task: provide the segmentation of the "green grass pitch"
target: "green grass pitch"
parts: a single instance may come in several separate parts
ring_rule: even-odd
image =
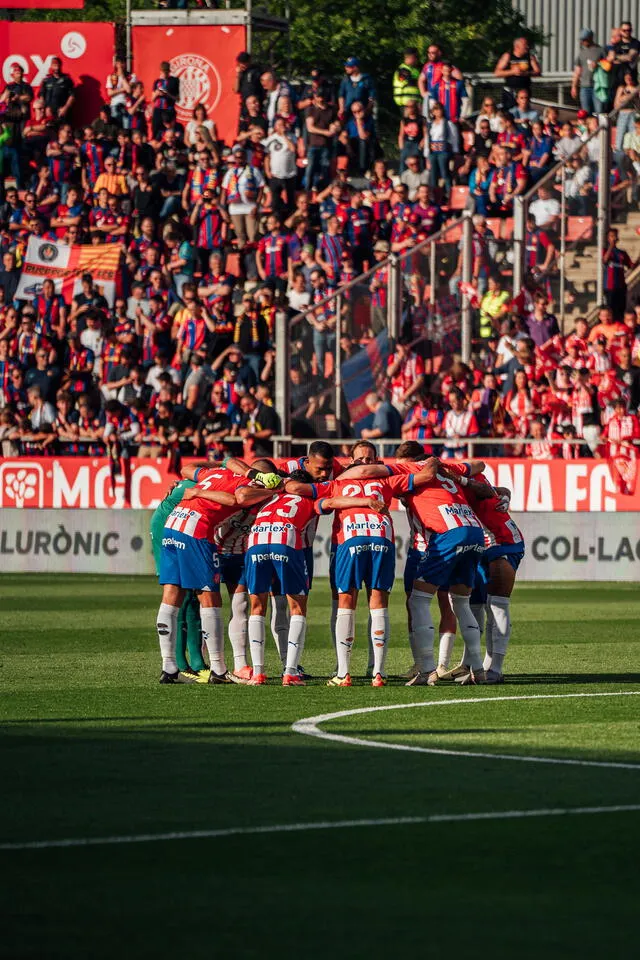
[[[389,685],[377,691],[361,680],[351,689],[327,689],[323,681],[331,670],[328,585],[320,580],[312,592],[304,665],[317,679],[304,688],[282,688],[276,678],[266,687],[158,686],[159,658],[153,623],[160,593],[152,578],[4,576],[0,582],[1,844],[277,825],[640,804],[640,696],[593,696],[550,699],[559,695],[640,692],[640,595],[636,584],[531,584],[518,587],[513,602],[514,630],[503,688],[405,688],[397,677],[409,664],[402,590],[393,592]],[[377,825],[123,844],[0,850],[2,914],[0,957],[16,960],[131,958],[364,958],[397,956],[521,958],[631,956],[638,916],[640,811],[624,811],[585,815]],[[302,718],[363,707],[442,701],[454,703],[351,715],[323,723],[324,732],[423,749],[406,751],[317,739],[292,732],[291,724]],[[365,611],[360,609],[353,673],[361,678],[366,662]],[[492,754],[578,760],[579,764],[550,764],[492,758]],[[275,646],[268,646],[267,670],[276,677]],[[483,754],[472,758],[428,749]]]

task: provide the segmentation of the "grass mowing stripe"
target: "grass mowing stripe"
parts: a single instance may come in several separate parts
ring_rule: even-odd
[[[597,761],[471,751],[449,750],[441,748],[430,748],[387,742],[341,734],[331,734],[319,728],[318,724],[356,715],[402,709],[469,704],[483,704],[495,702],[545,700],[586,699],[606,697],[639,696],[640,691],[595,692],[597,693],[524,695],[494,697],[490,696],[465,699],[439,700],[375,706],[335,712],[302,719],[294,722],[291,728],[293,732],[326,740],[350,745],[433,755],[559,765],[616,769],[640,770],[640,764],[606,761]]]
[[[414,817],[374,818],[357,820],[325,821],[313,823],[281,824],[251,827],[238,827],[225,829],[117,836],[97,838],[73,838],[54,841],[34,841],[0,844],[0,851],[15,851],[157,842],[196,839],[219,838],[242,835],[255,835],[353,828],[425,824],[449,822],[461,822],[491,820],[506,820],[555,816],[589,815],[640,811],[640,804],[597,807],[532,809],[528,810],[494,811],[461,814],[438,814]]]

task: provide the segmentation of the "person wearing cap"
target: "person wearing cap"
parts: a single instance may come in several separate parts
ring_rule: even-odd
[[[265,182],[261,171],[248,165],[245,148],[236,143],[232,152],[232,162],[225,175],[222,184],[223,209],[226,209],[232,221],[238,244],[238,248],[242,250],[248,242],[255,242],[258,230],[258,219],[261,200]]]
[[[512,50],[508,51],[501,55],[494,70],[494,74],[505,81],[503,93],[503,108],[508,109],[515,105],[517,90],[525,90],[531,92],[531,78],[541,76],[541,67],[536,55],[530,51],[528,39],[524,37],[518,37],[513,42]]]
[[[338,106],[340,114],[348,117],[351,113],[351,105],[358,100],[363,106],[366,114],[371,114],[376,100],[376,91],[372,78],[367,74],[361,72],[359,58],[351,55],[344,63],[345,75],[340,84],[338,96]]]
[[[418,67],[418,50],[414,47],[408,47],[404,50],[403,61],[393,74],[393,98],[396,105],[402,110],[412,101],[418,102],[421,98],[418,82],[420,71]]]
[[[572,97],[580,102],[581,107],[590,114],[603,112],[606,104],[595,97],[594,90],[594,75],[599,62],[605,55],[603,48],[594,41],[593,30],[585,28],[579,33],[580,47],[575,60],[571,91]]]

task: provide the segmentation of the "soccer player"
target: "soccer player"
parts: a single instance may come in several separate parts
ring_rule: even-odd
[[[259,505],[231,515],[215,529],[214,540],[218,553],[221,582],[226,585],[231,605],[231,615],[228,625],[228,633],[233,653],[234,663],[233,676],[237,682],[244,683],[251,679],[252,671],[247,662],[247,639],[248,599],[244,577],[244,564],[248,535]],[[281,482],[281,478],[274,474],[262,474],[259,469],[246,465],[241,461],[243,469],[236,474],[270,489]],[[218,471],[218,467],[186,465],[181,469],[183,474],[203,478]],[[266,461],[255,461],[258,466]]]
[[[458,621],[471,667],[468,683],[486,683],[480,644],[480,631],[470,607],[470,596],[479,562],[484,546],[484,536],[481,524],[466,500],[457,482],[443,472],[442,468],[435,475],[431,483],[405,498],[407,508],[413,516],[413,522],[420,527],[427,545],[427,552],[417,572],[410,599],[410,608],[414,640],[414,648],[419,672],[407,685],[435,685],[438,679],[433,648],[434,626],[429,607],[434,595],[440,588],[448,587],[452,607]],[[425,464],[410,458],[397,462],[393,468],[394,474],[419,473]],[[469,481],[466,477],[460,477],[459,483],[466,486]]]
[[[225,666],[224,641],[221,614],[219,561],[213,540],[216,527],[241,509],[260,502],[270,496],[268,489],[248,487],[246,480],[222,468],[207,471],[203,478],[198,474],[195,486],[185,491],[182,501],[168,516],[162,535],[159,579],[163,587],[163,595],[157,618],[157,629],[162,658],[161,683],[179,683],[176,656],[177,618],[186,590],[194,590],[199,600],[203,637],[210,656],[210,671],[208,682],[213,684],[236,682]]]
[[[344,497],[347,505],[337,508],[332,535],[335,545],[333,581],[338,593],[336,632],[338,664],[337,675],[328,681],[329,686],[351,686],[350,662],[355,633],[355,614],[359,592],[363,584],[367,588],[371,621],[370,633],[374,655],[372,687],[385,686],[384,667],[389,638],[389,596],[395,577],[395,542],[393,525],[387,509],[393,498],[411,492],[418,486],[432,479],[435,471],[428,469],[415,475],[382,479],[354,479],[346,474],[338,480],[326,485],[325,489],[330,497]],[[304,495],[315,495],[303,487],[296,484],[292,488]],[[372,497],[370,508],[363,510],[360,500]],[[319,509],[324,504],[320,493]]]
[[[403,575],[409,628],[409,643],[414,659],[413,665],[406,675],[407,679],[413,679],[420,671],[416,661],[416,653],[411,618],[411,607],[410,600],[418,569],[426,557],[427,542],[420,524],[409,510],[407,516],[410,530],[411,544],[408,548]],[[447,589],[439,589],[437,595],[440,612],[438,671],[439,676],[447,671],[455,642],[457,626]],[[396,458],[401,459],[416,457],[424,461],[428,460],[422,447],[417,441],[405,441],[396,449]]]
[[[284,674],[282,680],[283,686],[305,685],[298,671],[299,658],[304,648],[306,629],[307,596],[310,589],[304,549],[306,527],[322,512],[327,512],[351,502],[346,496],[330,496],[330,484],[313,484],[309,472],[295,471],[291,480],[285,483],[285,492],[276,492],[258,512],[248,538],[245,572],[247,588],[250,595],[249,639],[253,669],[250,685],[264,685],[267,679],[264,665],[265,619],[267,600],[275,579],[279,593],[287,597],[290,614],[287,651]],[[354,501],[362,510],[371,504],[371,495],[364,495]]]
[[[193,591],[188,589],[178,615],[176,639],[176,660],[180,674],[188,680],[194,681],[198,678],[208,679],[209,673],[202,655],[201,623],[198,600]],[[186,490],[195,485],[195,480],[183,479],[173,485],[152,515],[150,525],[150,533],[157,577],[159,576],[164,526],[170,514],[180,503]],[[188,650],[189,664],[185,658]]]
[[[487,611],[486,652],[483,664],[485,683],[495,684],[503,682],[503,666],[511,634],[510,599],[514,587],[517,570],[524,556],[525,548],[523,535],[507,511],[506,502],[509,492],[503,488],[494,489],[484,475],[478,474],[466,484],[465,495],[485,530],[486,547],[481,565],[486,585],[486,607]],[[451,471],[469,476],[470,463],[450,464]],[[455,678],[461,683],[469,683],[469,669],[462,671],[465,664],[465,656],[458,669],[461,673]],[[485,489],[491,492],[489,497],[484,496]],[[478,624],[482,632],[482,621]]]

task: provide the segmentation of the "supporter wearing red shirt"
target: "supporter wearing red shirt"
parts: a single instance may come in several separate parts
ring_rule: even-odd
[[[452,389],[447,396],[450,409],[445,412],[442,425],[442,432],[445,437],[450,438],[450,442],[446,443],[443,450],[443,459],[463,459],[466,455],[467,447],[466,443],[460,440],[461,437],[475,437],[479,435],[479,429],[476,417],[471,409],[465,408],[464,397],[458,389]]]
[[[390,382],[390,398],[392,403],[401,414],[405,413],[412,399],[421,389],[424,383],[425,369],[423,358],[410,349],[409,345],[405,340],[400,340],[397,345],[394,354],[389,356],[387,364],[387,377]]]

